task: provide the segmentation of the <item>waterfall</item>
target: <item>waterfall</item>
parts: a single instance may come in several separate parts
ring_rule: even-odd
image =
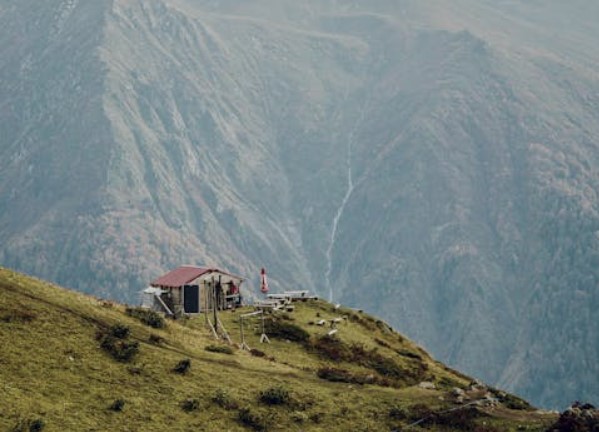
[[[353,133],[352,133],[348,141],[347,156],[347,188],[341,204],[338,208],[332,223],[332,226],[329,241],[329,245],[326,252],[327,268],[325,275],[325,279],[329,293],[329,301],[333,302],[334,294],[334,289],[332,283],[331,285],[330,277],[332,269],[332,252],[335,244],[339,220],[342,216],[347,203],[354,189],[354,186],[351,166]]]

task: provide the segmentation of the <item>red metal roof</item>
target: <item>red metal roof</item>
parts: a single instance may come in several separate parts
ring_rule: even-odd
[[[204,274],[211,271],[211,269],[188,266],[181,266],[171,271],[151,282],[151,286],[158,287],[179,287],[189,283]]]
[[[214,268],[205,268],[190,266],[181,266],[152,281],[150,285],[154,287],[164,287],[171,288],[180,287],[189,283],[201,276],[207,273],[217,272],[239,279],[243,282],[243,278]]]

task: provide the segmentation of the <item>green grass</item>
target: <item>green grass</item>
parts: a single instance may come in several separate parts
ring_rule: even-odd
[[[248,321],[245,333],[248,346],[263,352],[265,356],[256,356],[244,350],[234,349],[230,355],[208,351],[219,344],[205,327],[203,317],[177,321],[167,320],[164,328],[149,327],[135,317],[128,316],[125,307],[80,294],[0,268],[0,430],[11,430],[21,424],[41,419],[45,431],[151,431],[226,430],[319,431],[364,430],[385,431],[401,426],[404,421],[389,415],[391,409],[406,409],[419,404],[432,411],[452,407],[447,390],[424,390],[412,385],[393,387],[327,381],[318,377],[318,370],[327,367],[339,368],[358,375],[376,374],[368,362],[334,361],[324,359],[310,349],[310,343],[331,329],[308,324],[317,320],[349,316],[338,325],[337,337],[347,345],[358,345],[368,352],[372,350],[403,368],[426,368],[426,379],[438,383],[449,382],[466,387],[468,378],[443,366],[414,344],[367,315],[344,309],[335,311],[331,305],[322,301],[298,303],[291,320],[279,319],[299,327],[308,333],[308,340],[291,341],[273,337],[270,344],[260,344],[260,320]],[[109,334],[112,330],[139,344],[139,352],[128,362],[118,362],[99,345],[98,334]],[[490,416],[485,421],[514,431],[521,423],[539,429],[555,420],[524,411],[514,411],[503,408],[502,415]],[[233,341],[239,343],[239,315],[252,309],[242,308],[232,312],[224,312],[220,316]],[[173,373],[173,368],[183,359],[190,359],[191,366],[185,374]],[[271,396],[286,403],[265,404]],[[119,410],[111,409],[117,400],[123,402]],[[428,430],[442,430],[433,424]]]

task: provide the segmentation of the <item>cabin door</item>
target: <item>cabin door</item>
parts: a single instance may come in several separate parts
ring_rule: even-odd
[[[184,309],[185,313],[200,313],[199,294],[199,285],[184,285]]]

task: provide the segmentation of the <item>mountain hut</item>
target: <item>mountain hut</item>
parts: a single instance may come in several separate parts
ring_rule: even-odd
[[[172,315],[185,314],[195,314],[205,311],[213,310],[215,304],[218,310],[233,308],[241,304],[240,284],[245,280],[243,278],[215,268],[209,268],[190,266],[181,266],[171,271],[151,282],[149,287],[143,291],[142,300],[142,306]]]

